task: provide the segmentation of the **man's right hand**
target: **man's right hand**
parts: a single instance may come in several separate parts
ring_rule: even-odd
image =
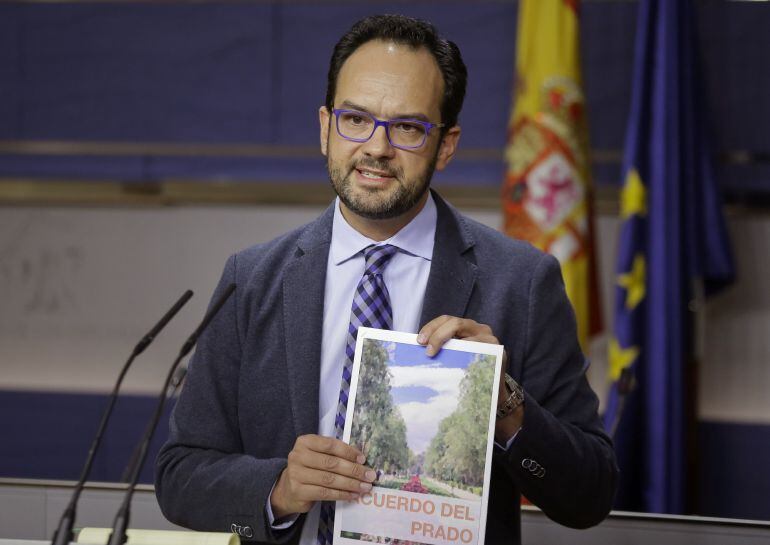
[[[361,494],[370,491],[376,476],[376,472],[364,465],[365,457],[359,450],[335,438],[313,435],[305,435],[297,438],[294,446],[288,457],[288,464],[281,474],[273,490],[270,500],[273,513],[276,518],[309,511],[316,501],[353,500]]]

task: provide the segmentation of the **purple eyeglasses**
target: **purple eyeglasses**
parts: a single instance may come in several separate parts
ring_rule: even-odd
[[[336,119],[336,128],[339,135],[346,140],[362,143],[368,141],[373,135],[378,126],[383,126],[390,145],[398,149],[412,150],[422,147],[425,143],[430,130],[435,127],[444,127],[444,123],[435,123],[414,119],[400,119],[381,120],[366,112],[346,109],[332,109]]]

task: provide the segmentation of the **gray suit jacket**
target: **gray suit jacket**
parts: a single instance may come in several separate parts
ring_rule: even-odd
[[[330,245],[333,207],[315,221],[269,243],[239,252],[228,260],[215,296],[233,281],[238,289],[199,341],[184,388],[170,421],[170,438],[157,459],[156,492],[163,514],[174,523],[199,530],[235,532],[260,542],[293,543],[299,538],[302,519],[289,530],[271,531],[263,508],[298,435],[317,433],[319,377],[325,273]],[[609,512],[616,488],[617,470],[613,449],[597,415],[598,400],[585,379],[586,362],[578,345],[573,311],[566,297],[557,260],[526,244],[509,238],[458,214],[434,193],[438,210],[436,241],[420,324],[443,314],[467,317],[490,326],[509,354],[508,372],[525,388],[525,417],[523,426],[508,452],[496,449],[493,460],[487,527],[487,544],[520,542],[520,493],[558,522],[578,529],[599,523]]]

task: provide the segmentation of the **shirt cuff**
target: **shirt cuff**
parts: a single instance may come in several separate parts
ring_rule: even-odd
[[[495,440],[494,443],[497,447],[505,451],[509,450],[514,441],[518,434],[521,430],[521,428],[518,429],[510,439],[506,442],[505,446],[504,446]]]
[[[296,521],[299,517],[299,514],[295,514],[290,516],[284,517],[280,522],[276,524],[276,520],[271,507],[271,501],[272,493],[275,487],[275,482],[268,496],[265,508],[265,510],[270,528],[274,530],[282,530],[290,528]]]

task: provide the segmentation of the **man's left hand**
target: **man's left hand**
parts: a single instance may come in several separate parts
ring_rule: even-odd
[[[420,331],[417,338],[418,343],[427,346],[426,353],[431,357],[436,355],[447,341],[453,338],[492,344],[501,344],[489,325],[481,324],[471,319],[442,315],[428,322]],[[522,427],[524,415],[524,408],[521,404],[514,412],[502,419],[497,419],[495,433],[496,440],[503,445]],[[507,399],[508,393],[504,379],[504,374],[507,369],[507,353],[503,351],[503,367],[500,377],[498,400],[499,406]]]

